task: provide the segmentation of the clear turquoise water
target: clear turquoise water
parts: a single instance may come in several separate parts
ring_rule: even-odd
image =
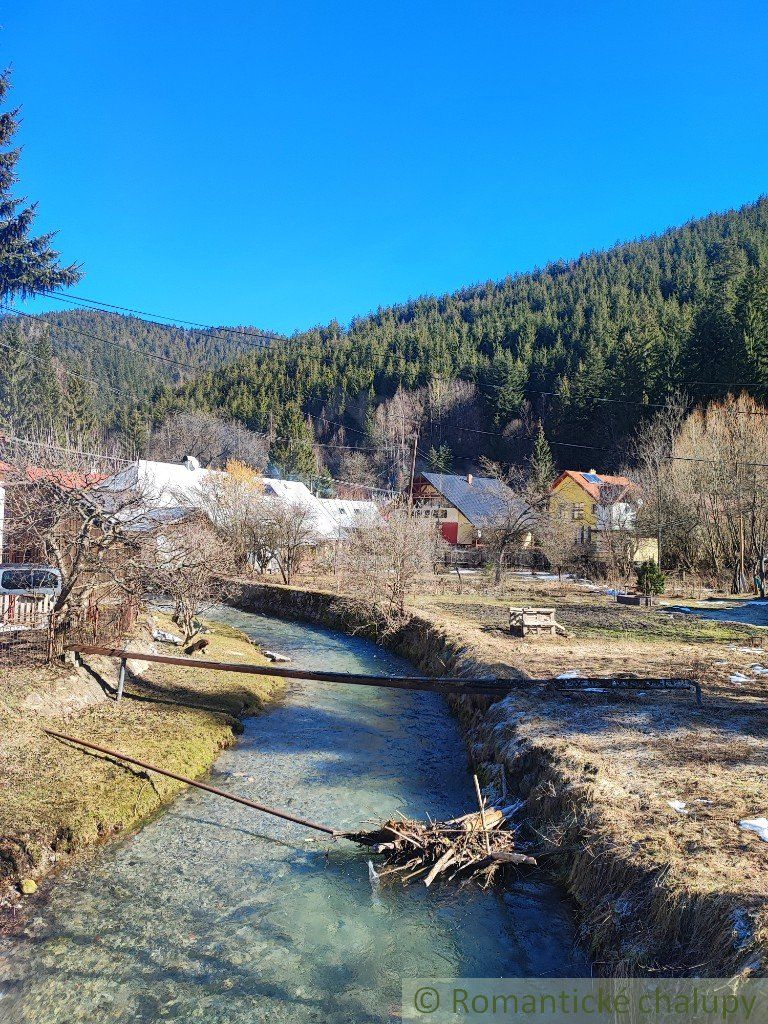
[[[588,972],[588,963],[574,946],[573,921],[559,893],[538,879],[522,878],[504,893],[422,886],[372,888],[365,851],[194,790],[187,793],[138,834],[104,850],[89,863],[61,874],[48,901],[22,937],[0,948],[1,1024],[152,1022],[374,1022],[399,1020],[400,984],[403,976],[571,976]],[[271,712],[249,722],[237,747],[223,754],[211,776],[216,785],[340,829],[396,814],[442,818],[474,809],[474,796],[460,733],[440,696],[300,682]],[[409,665],[362,640],[222,608],[217,614],[267,645],[290,655],[297,666],[402,673]]]

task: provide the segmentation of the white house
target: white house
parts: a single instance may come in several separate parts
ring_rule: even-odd
[[[136,489],[141,495],[146,511],[141,523],[144,527],[179,518],[200,502],[204,483],[214,474],[222,474],[226,471],[203,469],[195,458],[188,456],[179,464],[139,459],[99,486],[101,491],[123,492]],[[287,503],[301,505],[310,510],[318,544],[341,540],[358,524],[378,520],[380,516],[377,505],[371,501],[318,498],[301,482],[266,477],[262,479],[265,494]]]
[[[379,509],[375,502],[358,500],[320,498],[316,496],[301,482],[269,478],[263,478],[265,492],[290,503],[299,504],[310,509],[313,515],[313,523],[320,543],[343,540],[350,530],[367,522],[374,522],[380,519]]]
[[[136,490],[140,495],[146,511],[145,525],[181,518],[188,509],[195,506],[201,493],[201,487],[212,471],[201,467],[197,459],[187,456],[181,464],[142,460],[137,460],[98,486],[101,492],[123,493]]]

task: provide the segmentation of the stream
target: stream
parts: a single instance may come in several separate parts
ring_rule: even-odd
[[[572,915],[560,892],[535,875],[522,875],[505,891],[484,892],[475,887],[372,885],[366,851],[192,789],[136,834],[99,851],[88,862],[62,872],[22,936],[0,946],[0,1023],[5,1024],[87,1024],[170,1021],[238,1024],[326,1022],[352,1024],[399,1020],[402,977],[576,976],[590,973],[588,961],[575,944]],[[222,754],[210,776],[214,785],[340,829],[395,816],[446,818],[475,810],[476,801],[460,731],[440,695],[321,683],[290,683],[285,700],[258,718],[249,719],[236,746]],[[288,654],[296,667],[388,674],[412,672],[408,663],[361,639],[222,607],[211,615],[243,630],[266,647]]]

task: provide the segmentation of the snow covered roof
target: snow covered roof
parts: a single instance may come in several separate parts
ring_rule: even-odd
[[[119,472],[106,483],[102,485],[102,489],[126,490],[137,487],[146,497],[147,503],[156,508],[177,508],[182,504],[194,504],[195,494],[199,493],[200,486],[213,471],[201,468],[196,459],[188,459],[183,463],[170,463],[146,460],[138,460]]]
[[[121,491],[137,488],[144,496],[144,502],[150,513],[144,528],[152,522],[170,520],[184,516],[184,510],[195,506],[203,484],[212,475],[224,471],[203,469],[194,459],[188,459],[182,464],[139,460],[124,469],[102,485],[103,489]],[[378,505],[371,501],[320,498],[314,495],[304,483],[267,477],[261,480],[266,495],[290,504],[300,504],[311,511],[315,531],[319,542],[342,539],[350,529],[363,522],[379,519]]]
[[[287,502],[298,503],[311,510],[315,529],[321,541],[342,539],[350,530],[364,522],[375,522],[381,517],[376,502],[369,501],[325,498],[316,497],[303,483],[272,478],[263,478],[265,492]]]

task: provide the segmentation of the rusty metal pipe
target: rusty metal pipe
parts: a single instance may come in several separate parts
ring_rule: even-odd
[[[269,676],[289,679],[363,685],[464,695],[505,696],[515,684],[519,684],[520,680],[506,679],[477,679],[461,677],[389,676],[324,671],[309,669],[286,668],[273,665],[266,666],[239,662],[234,663],[165,655],[160,655],[114,648],[75,644],[67,647],[68,651],[88,655],[98,655],[120,660],[131,660],[174,665],[199,670],[225,671],[234,673]]]
[[[232,794],[211,785],[200,782],[129,756],[123,753],[77,738],[44,728],[46,735],[70,742],[167,777],[262,812],[332,836],[342,836],[341,832],[324,825],[290,814]]]

